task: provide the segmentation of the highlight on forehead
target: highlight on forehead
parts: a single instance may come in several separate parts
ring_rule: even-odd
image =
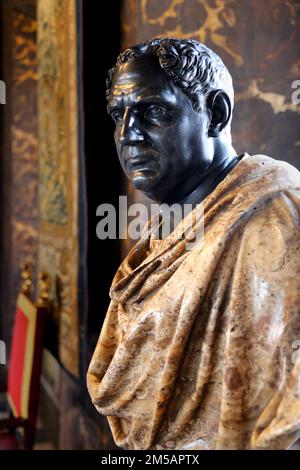
[[[127,83],[124,81],[125,82],[121,82],[113,83],[111,90],[110,96],[121,96],[125,94],[129,94],[133,92],[134,90],[134,85],[131,81],[131,83]]]
[[[129,99],[133,105],[137,105],[149,103],[156,103],[168,105],[174,105],[176,102],[176,97],[178,93],[187,99],[180,89],[176,87],[169,81],[169,87],[165,85],[161,86],[153,85],[137,87],[135,86],[131,87],[113,86],[111,89],[111,93],[108,100],[108,104],[107,108],[108,110],[115,107],[123,107],[125,102]]]
[[[136,102],[143,97],[152,95],[157,99],[161,98],[164,93],[163,89],[173,89],[174,86],[170,78],[159,65],[156,58],[156,64],[153,64],[153,58],[146,56],[142,60],[138,60],[130,63],[123,64],[117,67],[111,85],[109,98],[132,94],[134,93]]]

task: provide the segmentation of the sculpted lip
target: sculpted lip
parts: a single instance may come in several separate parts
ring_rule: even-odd
[[[157,162],[153,157],[149,156],[139,156],[137,157],[128,159],[126,162],[126,168],[129,173],[131,173],[137,171],[157,171]]]

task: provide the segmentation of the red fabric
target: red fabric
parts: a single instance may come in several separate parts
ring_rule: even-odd
[[[20,448],[17,441],[15,435],[7,432],[4,433],[0,433],[0,450],[20,450]]]
[[[21,309],[17,307],[16,312],[15,323],[14,325],[12,342],[10,358],[8,380],[8,392],[12,400],[16,410],[17,416],[21,416],[21,399],[22,391],[23,373],[25,361],[25,351],[27,334],[28,324],[28,318],[24,314]]]

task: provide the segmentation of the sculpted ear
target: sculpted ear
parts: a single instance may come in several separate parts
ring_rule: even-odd
[[[218,137],[221,131],[225,128],[229,121],[231,117],[232,112],[232,108],[230,100],[227,94],[222,90],[215,90],[210,93],[207,99],[207,109],[210,115],[210,123],[208,131],[208,137]]]

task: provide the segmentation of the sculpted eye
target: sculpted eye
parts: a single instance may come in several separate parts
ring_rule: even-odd
[[[145,117],[151,119],[163,119],[167,118],[167,110],[163,107],[156,105],[151,105],[147,110],[145,114]]]

